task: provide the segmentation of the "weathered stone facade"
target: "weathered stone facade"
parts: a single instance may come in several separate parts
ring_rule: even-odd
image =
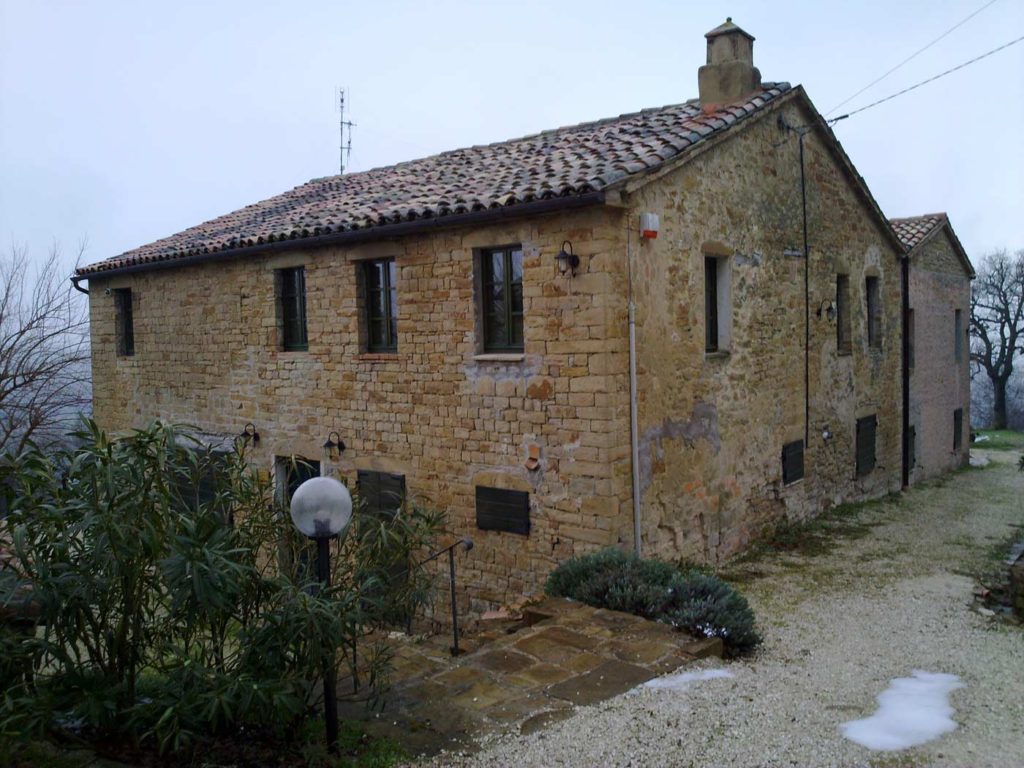
[[[966,465],[968,460],[970,421],[969,325],[972,272],[961,247],[946,221],[910,252],[909,307],[912,313],[910,384],[910,420],[914,456],[910,476],[911,482],[917,482]],[[957,426],[955,415],[958,409],[962,413]]]
[[[780,130],[777,114],[744,126],[729,140],[638,192],[637,209],[661,213],[663,235],[638,247],[637,268],[641,486],[643,493],[643,528],[648,550],[663,556],[713,561],[737,552],[766,525],[784,517],[804,519],[834,504],[877,496],[901,488],[901,327],[900,248],[862,191],[851,179],[831,138],[812,130],[804,139],[809,260],[809,403],[805,403],[805,315],[800,172],[798,137]],[[704,258],[710,255],[726,262],[731,286],[731,338],[723,351],[705,353]],[[876,469],[855,480],[855,420],[871,414],[877,415]],[[849,354],[837,351],[836,320],[826,310],[836,300],[836,274],[849,275],[852,345]],[[880,349],[869,348],[866,338],[865,277],[881,281],[883,338]],[[806,438],[804,479],[783,485],[782,445]],[[802,126],[815,120],[800,99],[777,107],[787,125]]]
[[[625,206],[599,206],[524,220],[351,246],[270,254],[90,280],[95,416],[107,429],[125,429],[155,418],[195,425],[205,432],[234,435],[252,421],[262,438],[249,455],[268,470],[279,455],[321,460],[323,470],[353,481],[359,468],[405,475],[408,492],[449,511],[449,530],[476,541],[459,568],[476,611],[540,591],[550,568],[570,555],[608,545],[633,544],[629,410],[627,230],[644,210],[661,214],[661,236],[641,244],[629,233],[637,306],[643,546],[648,553],[715,560],[737,551],[769,520],[809,516],[834,503],[874,496],[899,488],[899,264],[894,244],[824,137],[813,131],[805,140],[810,253],[810,438],[803,481],[781,485],[781,445],[804,437],[803,259],[782,254],[801,238],[800,177],[795,135],[786,144],[773,116],[752,122],[720,145],[634,192]],[[522,355],[481,355],[474,283],[476,248],[518,242],[524,249],[525,348]],[[362,259],[394,256],[397,264],[398,352],[368,355],[360,341],[362,311],[357,267]],[[869,351],[858,330],[851,355],[836,354],[835,322],[815,315],[823,300],[834,299],[837,270],[851,274],[853,328],[864,326],[863,277],[877,274],[884,288],[883,348]],[[728,352],[704,354],[702,256],[710,247],[731,262],[732,337]],[[309,350],[283,352],[276,309],[274,270],[299,265],[306,267]],[[528,536],[475,530],[474,489],[480,485],[529,491],[532,527]],[[877,469],[852,481],[854,420],[868,413],[878,414]],[[115,351],[115,303],[105,288],[132,287],[136,354],[126,358]],[[559,275],[553,256],[568,238],[582,261],[575,277]],[[793,125],[812,119],[801,97],[789,99],[782,111]],[[322,446],[330,431],[339,431],[348,449],[332,464]],[[540,447],[540,468],[525,468],[530,445]]]

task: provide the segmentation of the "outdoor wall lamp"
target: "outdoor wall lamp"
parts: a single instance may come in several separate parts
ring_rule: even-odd
[[[820,320],[824,314],[830,322],[835,320],[837,313],[835,305],[833,301],[829,299],[824,299],[817,310],[817,316]]]
[[[251,443],[255,445],[259,443],[260,437],[253,423],[250,422],[246,424],[241,434],[238,435],[235,440],[236,445],[238,445],[243,448],[247,446]]]
[[[569,240],[564,240],[556,257],[556,260],[560,274],[564,275],[569,271],[574,277],[576,268],[579,266],[580,261],[578,256],[574,253],[572,244]],[[568,251],[565,249],[568,245]]]
[[[316,570],[323,591],[329,589],[331,582],[329,539],[346,534],[352,519],[352,498],[347,488],[336,479],[327,477],[314,477],[302,483],[291,497],[290,512],[294,526],[304,535],[315,540],[317,545]],[[323,683],[325,728],[328,749],[333,755],[338,753],[338,721],[335,658],[335,650],[332,639],[327,638],[324,656],[325,660],[322,672]]]
[[[832,439],[833,435],[828,425],[825,425],[822,429],[821,435],[823,440],[827,442]]]
[[[338,432],[333,431],[329,433],[327,441],[323,444],[323,448],[326,450],[331,461],[337,461],[346,447]]]

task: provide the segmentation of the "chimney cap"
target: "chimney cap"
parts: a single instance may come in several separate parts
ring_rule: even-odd
[[[706,39],[711,40],[716,37],[727,34],[736,33],[743,35],[751,41],[755,41],[754,37],[738,26],[733,23],[731,17],[727,17],[726,21],[722,24],[705,34]]]

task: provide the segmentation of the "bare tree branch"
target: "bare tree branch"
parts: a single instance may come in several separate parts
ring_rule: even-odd
[[[0,257],[0,452],[21,450],[30,441],[43,445],[60,437],[88,410],[91,398],[87,307],[83,297],[74,290],[67,278],[68,272],[56,246],[43,262],[34,266],[24,248],[11,247],[8,253]]]
[[[1024,349],[1024,250],[1018,250],[1011,256],[1004,250],[984,256],[972,292],[970,325],[971,339],[970,360],[985,372],[993,387],[993,404],[992,427],[1007,428],[1007,384],[1013,375],[1015,358]]]

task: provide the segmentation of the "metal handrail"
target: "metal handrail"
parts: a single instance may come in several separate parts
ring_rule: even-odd
[[[454,552],[456,548],[461,546],[464,552],[470,551],[474,545],[473,541],[467,537],[458,540],[452,544],[433,553],[413,567],[419,568],[447,553],[449,561],[449,575],[451,598],[451,605],[453,625],[453,644],[451,648],[451,653],[454,657],[459,655],[459,636],[456,594],[456,574]],[[410,615],[407,626],[407,633],[411,635],[411,623],[412,619]]]

